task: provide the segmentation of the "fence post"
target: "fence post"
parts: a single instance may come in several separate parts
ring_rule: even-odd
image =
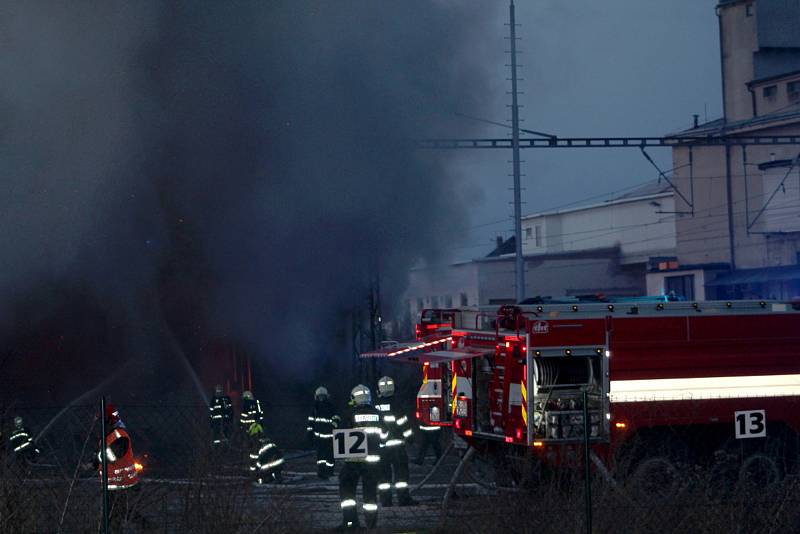
[[[101,433],[100,452],[102,468],[102,475],[101,473],[102,485],[103,513],[103,530],[104,534],[109,534],[109,510],[108,487],[108,466],[105,440],[106,434],[106,419],[105,415],[106,407],[106,399],[104,395],[101,399],[101,411],[100,415],[101,423]]]
[[[592,534],[592,508],[591,485],[590,454],[590,432],[591,426],[589,421],[588,398],[588,393],[587,388],[583,388],[582,396],[583,404],[584,440],[584,457],[585,497],[585,521],[587,534]]]

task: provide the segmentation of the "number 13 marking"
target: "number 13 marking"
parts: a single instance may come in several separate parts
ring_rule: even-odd
[[[765,410],[755,410],[753,411],[739,411],[735,412],[735,435],[736,439],[766,437],[766,417]]]

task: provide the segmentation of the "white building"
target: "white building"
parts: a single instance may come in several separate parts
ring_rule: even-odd
[[[677,196],[677,259],[669,273],[662,273],[677,286],[693,292],[692,299],[779,298],[788,299],[800,295],[800,145],[705,146],[676,145],[673,149],[673,182],[682,194]],[[720,32],[723,117],[678,133],[682,136],[715,137],[742,136],[800,136],[800,2],[779,0],[720,0],[716,8]]]
[[[653,182],[607,202],[533,214],[523,217],[523,252],[525,259],[526,298],[604,294],[610,296],[637,296],[647,294],[647,272],[674,261],[676,242],[673,192],[668,184]],[[514,303],[514,238],[505,241],[499,240],[496,248],[486,256],[469,261],[442,265],[417,267],[410,272],[406,300],[411,317],[416,317],[421,309]],[[653,292],[660,295],[664,290],[654,283]]]

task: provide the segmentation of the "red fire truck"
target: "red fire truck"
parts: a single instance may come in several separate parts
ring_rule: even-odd
[[[540,465],[560,466],[580,464],[585,429],[588,433],[595,467],[605,472],[659,467],[673,469],[680,464],[710,464],[723,453],[738,460],[741,469],[758,471],[773,480],[797,469],[800,422],[800,303],[767,301],[691,302],[632,300],[612,302],[554,302],[490,309],[425,310],[417,330],[418,340],[363,355],[419,363],[423,369],[423,381],[416,401],[419,424],[452,426],[454,432],[480,451],[494,457],[525,456],[538,458]]]

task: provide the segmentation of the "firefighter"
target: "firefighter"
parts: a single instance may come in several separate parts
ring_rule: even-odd
[[[231,425],[233,418],[233,408],[231,400],[229,396],[224,394],[223,386],[219,384],[215,386],[215,394],[209,407],[210,413],[210,422],[212,430],[212,445],[218,445],[228,441],[231,433]]]
[[[390,377],[384,376],[378,380],[378,387],[379,403],[375,405],[381,416],[386,432],[386,438],[381,451],[381,466],[382,476],[378,488],[381,504],[386,507],[392,506],[392,481],[394,477],[394,488],[397,494],[400,506],[406,506],[416,504],[410,496],[408,485],[409,475],[408,458],[405,445],[407,440],[411,438],[413,433],[407,416],[400,413],[392,404],[395,388],[394,380]]]
[[[99,469],[102,478],[102,455],[104,450],[107,462],[108,486],[109,491],[125,490],[136,486],[139,481],[138,469],[133,454],[131,439],[116,407],[112,404],[107,404],[105,414],[105,436],[103,437],[101,450],[98,450],[93,462],[94,469]]]
[[[384,431],[381,422],[379,413],[372,405],[371,393],[368,387],[359,384],[351,392],[350,405],[354,408],[344,424],[345,428],[359,428],[364,430],[367,436],[367,455],[359,458],[347,458],[339,475],[340,503],[343,515],[342,530],[355,529],[359,526],[356,504],[356,492],[359,479],[362,481],[363,507],[367,528],[374,528],[377,523],[377,484],[380,473],[380,447]]]
[[[339,416],[335,414],[335,409],[329,398],[328,390],[321,385],[315,391],[315,399],[312,411],[308,417],[307,434],[309,439],[316,449],[317,459],[317,469],[318,477],[324,480],[328,479],[334,473],[334,464],[332,442],[333,430],[338,427],[340,420]]]
[[[250,469],[255,475],[257,484],[265,484],[273,481],[282,482],[282,466],[284,462],[283,456],[277,445],[264,434],[263,427],[259,422],[253,422],[247,432],[254,443],[254,448],[250,455],[251,463]]]
[[[259,400],[255,399],[251,391],[248,390],[244,391],[242,397],[243,401],[239,420],[241,428],[243,429],[245,433],[248,433],[253,423],[258,423],[263,425],[263,413],[260,402]]]
[[[30,463],[34,463],[40,452],[36,446],[28,430],[25,428],[22,417],[18,416],[14,420],[14,429],[9,438],[9,448],[15,455],[18,461]]]
[[[85,466],[98,472],[102,487],[102,458],[104,453],[107,461],[107,478],[109,494],[109,510],[111,531],[122,531],[124,523],[135,523],[147,530],[153,527],[132,502],[138,502],[141,498],[139,492],[141,488],[139,474],[141,467],[134,459],[131,438],[124,423],[120,417],[119,412],[113,404],[107,404],[105,411],[105,434],[98,444],[99,446],[90,463]]]
[[[442,450],[440,441],[441,431],[441,426],[435,426],[419,425],[419,428],[421,436],[421,442],[417,457],[414,463],[417,465],[423,465],[428,448],[432,448],[435,455],[435,462],[438,462],[442,454]],[[438,411],[438,407],[433,407],[432,411]]]

